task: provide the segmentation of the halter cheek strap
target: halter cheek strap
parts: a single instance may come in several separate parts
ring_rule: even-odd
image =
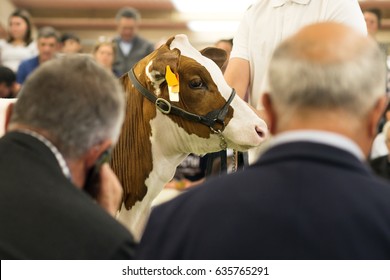
[[[148,90],[139,82],[134,73],[134,69],[131,69],[128,73],[128,75],[133,84],[138,91],[151,102],[154,103],[158,110],[165,114],[173,114],[181,117],[190,121],[198,122],[203,124],[209,127],[215,133],[220,134],[224,130],[225,126],[225,120],[228,110],[229,106],[233,99],[236,93],[234,89],[232,89],[232,92],[229,98],[222,108],[215,110],[210,112],[204,116],[196,114],[191,113],[171,104],[170,102],[162,98],[158,98],[152,93]],[[222,125],[222,129],[215,129],[216,124]]]

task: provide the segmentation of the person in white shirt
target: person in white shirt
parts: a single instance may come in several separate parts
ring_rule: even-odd
[[[238,95],[249,103],[252,107],[256,108],[259,115],[267,124],[268,122],[261,105],[261,96],[267,87],[265,74],[273,52],[276,47],[281,41],[294,33],[306,25],[317,22],[326,21],[334,21],[345,24],[352,27],[360,33],[367,34],[367,29],[365,21],[357,0],[256,0],[252,6],[250,6],[244,15],[239,27],[234,38],[234,43],[228,66],[224,74],[226,80],[229,85],[235,89]],[[267,140],[259,147],[248,151],[248,155],[249,163],[252,164],[257,158],[267,147]]]
[[[257,0],[246,12],[235,36],[233,48],[228,66],[225,72],[225,78],[231,87],[236,89],[239,96],[243,98],[247,95],[248,103],[254,107],[261,109],[260,105],[262,92],[265,86],[264,77],[267,67],[274,49],[282,40],[295,32],[302,27],[315,22],[326,21],[336,21],[351,26],[363,34],[367,34],[367,30],[364,18],[357,0]]]
[[[16,72],[21,61],[28,59],[38,54],[38,51],[36,43],[32,38],[31,25],[30,17],[27,11],[19,9],[16,9],[9,17],[9,21],[8,32],[9,36],[8,40],[0,39],[0,65],[6,66],[16,73]]]

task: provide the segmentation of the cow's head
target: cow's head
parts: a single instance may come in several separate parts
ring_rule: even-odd
[[[264,140],[267,132],[266,125],[242,99],[234,95],[234,90],[226,83],[219,67],[225,62],[226,56],[225,51],[214,48],[208,48],[200,52],[191,46],[185,35],[178,35],[171,38],[162,46],[136,64],[121,80],[127,96],[127,111],[120,138],[113,152],[112,166],[124,188],[124,202],[127,209],[131,208],[137,201],[143,201],[145,196],[154,197],[173,176],[176,166],[189,153],[203,154],[220,150],[225,145],[229,148],[243,150],[257,146]]]
[[[141,65],[148,78],[148,88],[156,97],[161,98],[163,111],[169,106],[177,107],[195,117],[184,117],[182,113],[176,114],[172,111],[166,115],[182,130],[182,144],[179,148],[181,152],[204,153],[220,150],[222,145],[221,141],[225,141],[228,147],[240,150],[245,150],[259,145],[265,138],[267,131],[266,123],[261,120],[245,102],[238,97],[234,97],[234,91],[226,82],[220,69],[226,59],[226,54],[223,50],[215,48],[207,48],[200,52],[191,46],[185,35],[178,35],[171,38],[156,51],[147,58],[147,64]],[[172,74],[174,82],[178,80],[179,87],[172,86]],[[198,121],[196,116],[200,117]]]

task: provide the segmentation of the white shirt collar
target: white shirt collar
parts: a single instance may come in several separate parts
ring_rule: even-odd
[[[348,138],[339,134],[334,133],[330,132],[315,130],[295,130],[297,131],[292,131],[281,133],[272,138],[270,145],[275,146],[281,144],[299,141],[305,141],[322,144],[329,145],[346,151],[356,156],[359,160],[364,161],[365,157],[362,151],[357,144]]]
[[[311,0],[272,0],[272,6],[276,8],[277,7],[283,6],[284,4],[288,2],[292,2],[303,5],[307,5]]]

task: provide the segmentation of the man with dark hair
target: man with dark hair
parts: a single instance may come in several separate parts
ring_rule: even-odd
[[[139,24],[141,17],[139,13],[135,8],[125,7],[118,11],[116,16],[117,28],[119,34],[120,35],[113,40],[117,45],[114,65],[113,67],[116,72],[122,74],[130,70],[134,64],[155,50],[152,43],[139,36],[138,33]]]
[[[363,11],[363,14],[366,22],[368,34],[371,36],[373,36],[375,39],[376,34],[381,26],[381,11],[378,9],[374,8],[372,9],[368,9]]]
[[[61,37],[61,51],[63,54],[67,54],[78,53],[82,52],[82,46],[80,40],[80,39],[76,34],[72,33],[64,33]]]
[[[54,58],[58,50],[59,46],[60,37],[58,33],[54,28],[48,26],[46,27],[42,27],[38,32],[37,45],[39,54],[31,59],[24,60],[19,66],[17,73],[17,83],[22,85],[26,79],[38,66],[51,59]]]
[[[123,90],[118,81],[107,71],[96,63],[92,58],[85,56],[65,56],[47,62],[36,70],[26,81],[15,105],[9,105],[6,120],[6,133],[0,140],[0,219],[2,228],[0,232],[0,259],[132,259],[135,244],[130,233],[113,218],[121,201],[122,189],[117,178],[107,163],[107,154],[118,139],[125,112],[125,103]]]
[[[11,98],[16,97],[19,88],[17,83],[16,82],[16,76],[14,72],[9,68],[4,66],[0,66],[0,98]]]

